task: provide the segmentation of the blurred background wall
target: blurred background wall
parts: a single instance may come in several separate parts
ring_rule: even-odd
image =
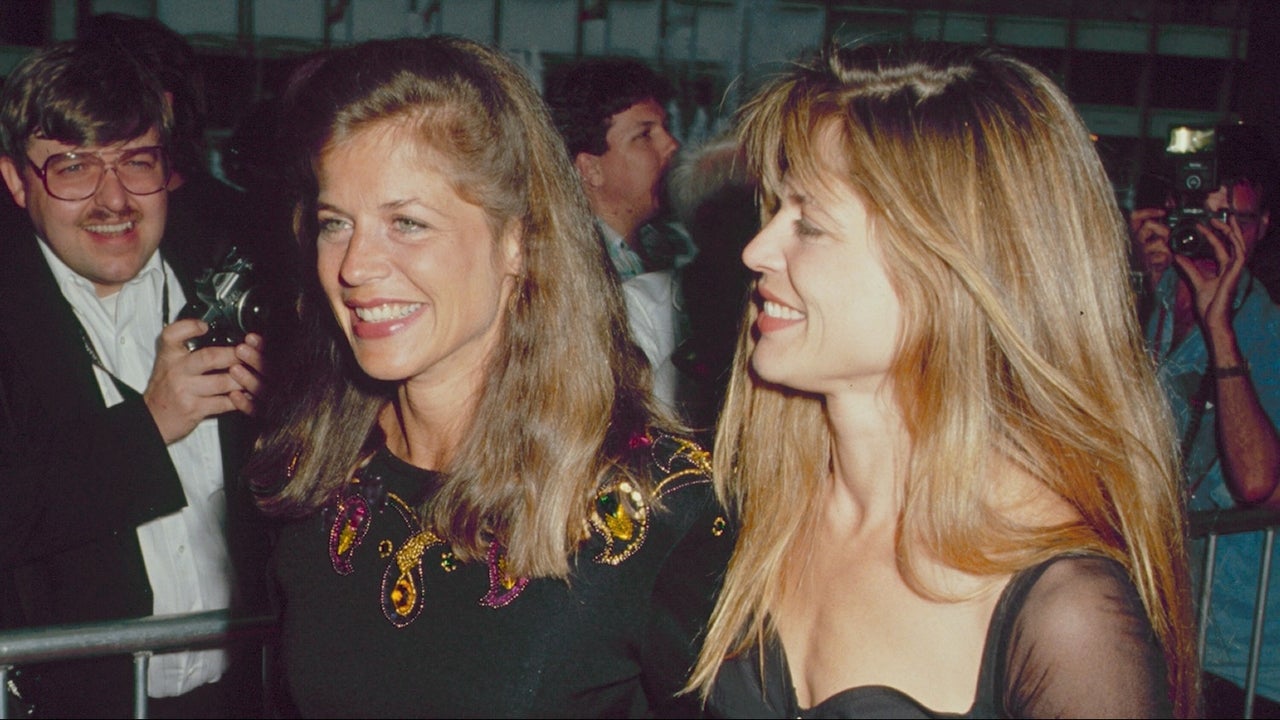
[[[673,129],[685,142],[695,142],[723,126],[743,97],[780,65],[828,40],[915,38],[1005,47],[1052,74],[1067,90],[1094,133],[1123,203],[1136,177],[1159,160],[1168,126],[1240,120],[1265,126],[1275,144],[1280,113],[1280,0],[581,0],[11,0],[0,4],[0,75],[36,45],[76,36],[78,24],[95,13],[114,12],[154,17],[188,37],[199,53],[210,107],[210,142],[215,162],[219,145],[259,102],[275,96],[302,55],[321,48],[381,37],[452,33],[495,44],[520,61],[537,81],[549,67],[581,55],[622,54],[640,57],[670,77],[679,91],[671,109]]]

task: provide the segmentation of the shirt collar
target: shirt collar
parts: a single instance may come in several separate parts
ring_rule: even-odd
[[[97,298],[97,290],[92,282],[75,271],[62,261],[43,238],[38,238],[38,245],[50,268],[61,292],[67,297],[71,297],[71,293],[86,293]],[[160,254],[157,250],[151,256],[137,275],[124,284],[122,292],[134,293],[139,291],[151,293],[158,299],[161,295],[164,282],[163,265]]]

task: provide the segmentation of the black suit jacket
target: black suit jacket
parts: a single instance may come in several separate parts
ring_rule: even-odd
[[[136,535],[137,525],[183,508],[187,502],[165,444],[140,395],[134,394],[112,408],[106,408],[71,307],[62,295],[29,227],[18,226],[6,237],[0,237],[0,447],[0,629],[138,617],[152,614],[152,593]],[[42,685],[57,695],[42,705],[63,714],[79,714],[80,706],[60,704],[71,695],[85,697],[85,714],[113,714],[111,700],[120,700],[126,713],[131,689],[128,658],[78,666],[65,674],[47,667]],[[246,436],[237,414],[220,418],[229,514],[243,509],[237,481]],[[186,294],[192,298],[191,273],[216,261],[217,249],[166,242],[162,251],[182,278]]]

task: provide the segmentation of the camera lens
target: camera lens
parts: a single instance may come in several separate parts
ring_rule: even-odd
[[[264,300],[263,293],[252,289],[244,292],[236,303],[234,315],[235,323],[243,335],[252,332],[262,333],[268,318],[267,304]]]
[[[1212,247],[1196,225],[1195,220],[1186,220],[1172,228],[1170,235],[1170,249],[1174,253],[1195,259],[1205,258],[1212,259],[1214,256]]]

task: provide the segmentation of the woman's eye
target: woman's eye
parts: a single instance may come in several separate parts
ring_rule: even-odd
[[[802,218],[795,221],[794,226],[797,236],[802,237],[818,237],[824,233],[820,229]]]
[[[410,218],[395,218],[393,221],[394,228],[399,232],[406,233],[419,231],[427,228],[426,224]]]
[[[330,237],[346,231],[350,224],[345,219],[330,217],[322,217],[318,219],[318,229],[320,237]]]

